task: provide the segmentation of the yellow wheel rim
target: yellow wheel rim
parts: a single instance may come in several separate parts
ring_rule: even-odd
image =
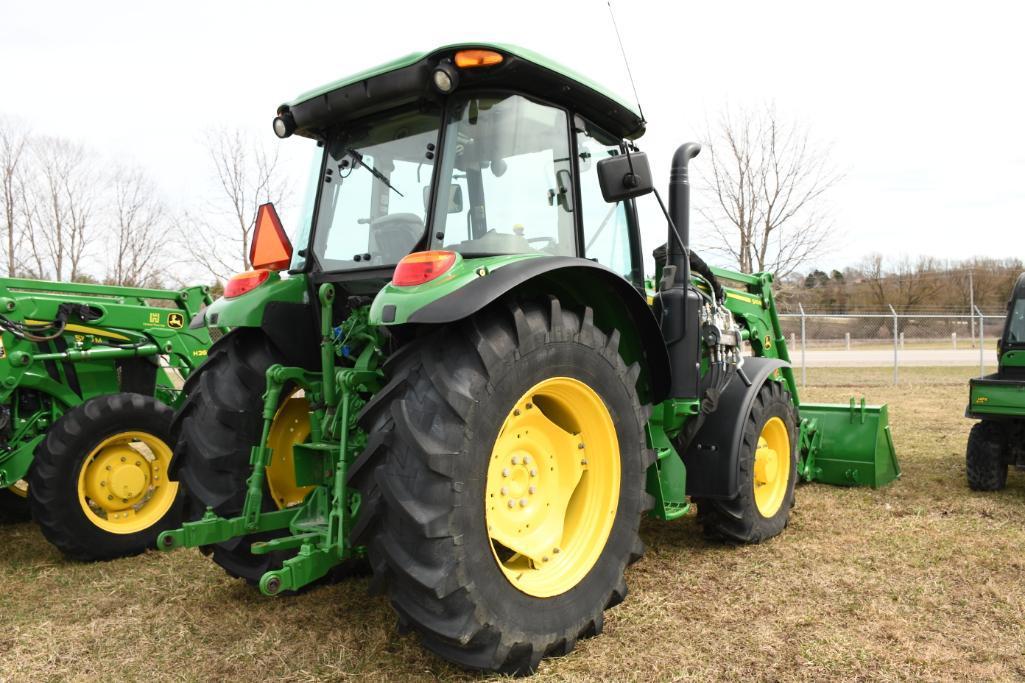
[[[28,494],[28,483],[24,480],[18,480],[15,484],[7,488],[9,491],[22,498],[27,498]]]
[[[620,491],[621,468],[618,441],[612,417],[599,395],[582,381],[565,377],[554,377],[537,384],[521,396],[506,417],[492,451],[485,486],[485,517],[492,552],[506,578],[517,588],[530,596],[547,597],[562,594],[580,583],[601,556],[615,521]]]
[[[178,483],[168,480],[167,474],[172,454],[170,447],[161,439],[147,432],[127,431],[108,437],[95,447],[85,459],[80,470],[78,482],[78,496],[80,505],[86,516],[95,526],[113,534],[130,534],[144,530],[161,520],[171,507],[178,492]]]
[[[296,485],[293,452],[294,445],[306,441],[310,433],[309,403],[305,397],[294,393],[285,400],[278,409],[272,422],[267,444],[272,450],[271,461],[266,468],[266,481],[276,506],[280,509],[300,504],[314,487],[310,486],[301,487]]]
[[[766,518],[773,517],[779,510],[785,499],[790,476],[791,460],[791,447],[789,433],[783,420],[778,417],[772,417],[763,426],[755,453],[753,482],[755,503],[761,515]]]

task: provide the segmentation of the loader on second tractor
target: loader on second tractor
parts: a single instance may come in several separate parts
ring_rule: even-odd
[[[167,477],[173,448],[169,435],[174,406],[178,406],[182,379],[205,359],[213,329],[187,329],[192,319],[211,300],[205,286],[176,291],[0,278],[0,515],[10,518],[33,518],[47,538],[72,560],[100,560],[129,555],[154,547],[158,532],[181,524],[181,499],[177,484]]]
[[[884,485],[899,474],[883,406],[801,404],[773,300],[772,277],[708,268],[688,247],[688,163],[700,148],[690,143],[677,150],[671,171],[666,257],[659,263],[653,307],[646,300],[637,198],[654,190],[649,165],[634,145],[645,124],[635,109],[589,80],[528,51],[507,45],[469,44],[415,54],[314,90],[277,110],[276,134],[312,138],[319,146],[294,258],[272,206],[261,207],[251,260],[256,268],[229,281],[225,297],[205,310],[206,324],[233,327],[185,384],[186,399],[176,418],[174,469],[197,519],[160,536],[161,548],[204,547],[216,563],[271,595],[294,591],[365,558],[373,571],[372,587],[387,593],[403,627],[415,630],[429,650],[464,667],[522,674],[602,630],[603,612],[626,597],[625,568],[644,552],[638,529],[642,513],[675,520],[696,505],[698,521],[709,535],[739,542],[759,542],[779,534],[787,524],[798,478],[844,485]]]
[[[996,373],[970,380],[970,394],[965,416],[979,421],[971,429],[966,451],[966,473],[970,488],[982,491],[1000,490],[1006,486],[1009,465],[1014,465],[1019,469],[1025,469],[1025,274],[1021,274],[1013,289],[1007,308],[1007,316],[1003,332],[998,342],[998,369]]]

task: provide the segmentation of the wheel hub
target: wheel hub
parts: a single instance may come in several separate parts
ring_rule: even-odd
[[[523,592],[540,597],[555,595],[570,589],[583,578],[600,555],[612,527],[618,502],[620,465],[617,438],[610,414],[598,395],[584,383],[571,378],[553,378],[540,383],[521,397],[507,416],[491,453],[485,489],[486,521],[494,555],[506,577]],[[602,466],[600,472],[591,472],[587,458],[592,451]],[[587,449],[585,438],[594,444]]]
[[[94,448],[84,461],[79,474],[79,502],[89,521],[101,528],[112,533],[134,533],[150,526],[161,519],[173,503],[177,493],[177,483],[166,480],[166,473],[171,457],[171,450],[160,438],[146,432],[124,432],[107,438]]]
[[[785,424],[779,417],[772,417],[763,425],[754,455],[753,474],[753,492],[757,509],[763,517],[769,518],[775,515],[781,507],[786,496],[789,483],[791,462],[791,446],[789,433]]]

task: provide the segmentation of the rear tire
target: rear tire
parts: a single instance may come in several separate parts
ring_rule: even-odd
[[[739,492],[733,499],[697,499],[698,521],[703,527],[706,536],[739,543],[758,543],[780,534],[788,524],[790,512],[794,504],[794,490],[797,477],[797,452],[798,440],[795,411],[790,395],[779,382],[767,381],[759,391],[744,422],[739,455]],[[785,483],[780,481],[782,498],[768,510],[759,507],[756,495],[756,462],[760,439],[774,419],[780,420],[785,427],[789,444],[789,469]]]
[[[172,435],[176,443],[173,470],[186,489],[186,519],[198,519],[209,506],[220,516],[227,518],[239,516],[246,495],[246,482],[252,471],[250,463],[251,450],[262,438],[263,393],[266,389],[266,371],[271,365],[284,362],[283,356],[261,332],[250,329],[239,329],[228,334],[211,348],[207,359],[185,384],[186,399],[173,422]],[[252,543],[289,535],[285,529],[242,536],[201,549],[231,576],[257,586],[263,574],[280,568],[285,560],[297,554],[294,550],[257,555],[250,551]],[[333,579],[367,570],[365,563],[354,561],[341,565],[332,575]],[[278,509],[265,482],[262,508],[265,512]]]
[[[172,490],[165,488],[171,485],[166,469],[170,454],[170,428],[174,410],[151,397],[127,392],[93,398],[69,411],[50,427],[43,442],[37,447],[28,477],[28,498],[33,517],[48,540],[70,559],[85,561],[104,560],[133,555],[155,547],[156,538],[162,531],[177,527],[181,519],[181,496],[175,483]],[[128,455],[139,460],[114,467],[116,477],[103,482],[103,491],[115,492],[114,483],[144,492],[152,485],[150,499],[140,494],[138,506],[109,512],[83,493],[83,467],[102,467],[98,462],[102,456],[122,463]],[[132,433],[144,435],[162,448],[165,455],[154,460],[157,466],[143,462],[142,452],[125,445],[102,446],[121,435]],[[134,530],[150,518],[154,520],[142,529]],[[122,522],[115,517],[122,515],[133,520]],[[115,453],[104,448],[119,449]]]
[[[425,647],[443,658],[467,668],[521,675],[534,672],[543,656],[568,654],[579,639],[602,632],[604,610],[621,602],[627,593],[623,570],[644,552],[637,532],[641,513],[650,507],[644,475],[655,457],[645,443],[645,416],[635,386],[640,366],[627,367],[618,351],[619,331],[607,335],[594,326],[590,309],[581,314],[564,310],[554,298],[549,304],[498,304],[462,323],[444,328],[407,346],[385,366],[390,383],[369,402],[360,419],[371,441],[350,472],[350,481],[360,492],[364,503],[353,531],[354,542],[366,543],[374,574],[373,586],[387,593],[403,627],[417,631]],[[568,423],[549,416],[572,414],[573,424],[583,425],[593,402],[573,413],[572,403],[561,405],[557,414],[532,392],[552,381],[587,386],[611,415],[620,468],[618,491],[590,483],[601,481],[597,471],[575,483],[570,501],[589,500],[590,491],[610,491],[616,508],[572,508],[607,510],[595,518],[609,530],[598,552],[577,564],[570,522],[560,532],[564,553],[533,562],[524,570],[538,576],[547,568],[572,566],[570,579],[559,573],[553,595],[512,583],[507,563],[528,560],[494,541],[492,497],[504,509],[546,512],[540,505],[549,473],[518,472],[525,459],[498,475],[525,489],[508,500],[497,498],[491,481],[501,437],[508,438],[510,418],[536,410],[554,423]],[[561,440],[562,447],[552,446],[558,477],[579,459],[583,467],[594,452]],[[537,481],[537,499],[529,498],[525,485]],[[587,426],[579,427],[579,438],[589,442]]]
[[[974,491],[995,491],[1005,488],[1008,470],[1008,464],[1006,459],[1007,445],[1006,433],[1002,425],[994,421],[982,421],[975,424],[970,431],[966,452],[966,473],[969,486]]]

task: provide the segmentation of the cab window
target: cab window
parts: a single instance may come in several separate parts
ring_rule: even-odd
[[[607,203],[602,197],[597,172],[598,161],[621,153],[619,140],[578,120],[577,131],[577,153],[579,164],[581,213],[584,239],[583,251],[585,257],[593,259],[629,279],[632,275],[632,264],[629,228],[625,202]]]
[[[448,118],[432,229],[435,248],[455,250],[469,256],[498,254],[539,253],[554,255],[576,255],[576,245],[568,119],[565,111],[539,103],[520,95],[469,95],[453,101]]]

